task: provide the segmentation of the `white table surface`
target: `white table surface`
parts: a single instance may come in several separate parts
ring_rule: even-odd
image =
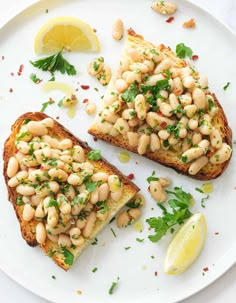
[[[200,302],[217,303],[225,302],[230,303],[236,302],[235,296],[236,288],[236,264],[221,277],[212,284],[200,292],[181,302],[188,303],[198,303]],[[9,303],[17,302],[22,303],[47,303],[49,302],[37,296],[26,290],[7,276],[7,275],[0,270],[0,302]],[[236,1],[232,0],[217,1],[215,0],[192,0],[190,1],[206,9],[213,15],[226,24],[233,30],[236,32]],[[25,7],[28,3],[32,3],[32,0],[6,0],[8,1],[0,0],[0,25],[15,14],[16,10],[18,12],[20,7]]]

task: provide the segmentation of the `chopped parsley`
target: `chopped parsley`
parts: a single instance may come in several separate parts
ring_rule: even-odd
[[[97,161],[101,159],[101,151],[99,150],[91,150],[87,155],[88,159],[93,161]]]
[[[69,265],[70,266],[73,264],[74,260],[74,255],[68,250],[64,247],[62,247],[62,253],[64,256],[64,260],[65,264]]]
[[[32,73],[31,72],[30,78],[33,82],[37,84],[41,82],[42,80],[39,78],[38,78],[36,74]]]
[[[176,45],[176,53],[179,58],[183,59],[187,57],[192,58],[193,52],[191,48],[187,46],[183,43],[178,43],[180,44]]]
[[[55,71],[59,71],[60,73],[65,74],[65,73],[69,75],[76,75],[76,71],[74,66],[69,63],[63,56],[62,53],[63,49],[57,53],[52,55],[48,57],[45,57],[41,59],[34,61],[35,62],[31,61],[29,62],[35,67],[44,71],[48,71],[52,74],[54,74]]]
[[[155,171],[153,171],[151,176],[150,176],[146,179],[149,184],[150,184],[151,181],[157,181],[160,179],[157,177],[155,177]]]
[[[114,290],[118,283],[119,279],[119,278],[118,276],[116,282],[112,282],[112,284],[110,288],[109,289],[109,294],[112,295]]]
[[[53,104],[54,102],[54,101],[50,99],[49,101],[45,102],[42,104],[42,108],[41,108],[40,112],[45,112],[45,111],[48,106]]]
[[[141,242],[141,244],[144,240],[145,239],[136,238],[137,243],[138,242]]]
[[[152,217],[146,220],[150,227],[150,228],[154,230],[155,234],[148,236],[149,240],[153,242],[157,242],[170,230],[177,224],[181,224],[192,215],[189,209],[190,204],[192,200],[192,195],[183,191],[181,187],[174,187],[174,191],[166,190],[167,194],[175,196],[173,197],[175,198],[169,199],[168,203],[172,211],[168,211],[162,204],[158,203],[156,204],[163,210],[162,216],[156,217]]]
[[[228,83],[222,88],[226,91],[230,84],[230,82],[226,82]]]
[[[132,83],[128,89],[123,93],[122,93],[121,97],[123,101],[128,102],[134,102],[135,98],[139,93],[139,91],[137,83],[135,82],[136,83]]]
[[[107,204],[105,203],[108,201],[104,200],[102,201],[98,201],[96,204],[97,207],[99,212],[102,214],[104,214],[109,211],[109,208]]]
[[[117,236],[113,229],[111,227],[111,230],[115,238],[117,237]]]
[[[23,197],[22,196],[18,196],[16,200],[16,203],[19,207],[20,206],[24,204],[23,199]]]
[[[95,266],[92,271],[94,273],[98,270],[97,266],[96,268]]]

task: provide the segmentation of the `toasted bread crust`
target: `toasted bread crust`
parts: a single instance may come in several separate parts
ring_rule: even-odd
[[[195,179],[202,180],[210,180],[219,177],[226,169],[230,161],[230,159],[223,163],[215,165],[211,164],[210,162],[195,175],[191,175],[188,171],[191,163],[185,163],[180,160],[181,154],[180,152],[160,149],[154,153],[149,151],[142,155],[143,156],[165,166],[173,169],[179,173],[183,174]],[[222,107],[215,94],[208,92],[207,93],[213,97],[215,102],[219,106],[219,111],[212,121],[212,126],[217,128],[220,131],[223,141],[232,147],[232,132]],[[124,137],[120,135],[113,137],[100,131],[96,124],[96,117],[94,122],[89,129],[88,133],[96,137],[119,147],[126,149],[135,153],[138,153],[137,147],[132,147]],[[145,49],[146,48],[151,48],[155,47],[152,43],[145,41],[141,35],[137,34],[131,29],[128,31],[127,42],[127,46],[124,50],[123,55],[126,55],[128,46],[129,48],[136,47]],[[181,68],[187,66],[186,61],[177,57],[175,53],[169,48],[161,44],[158,47],[166,56],[174,61],[174,67]],[[109,84],[112,84],[113,79]]]
[[[39,112],[28,112],[19,117],[11,127],[12,132],[5,142],[3,155],[4,165],[3,172],[8,192],[8,199],[12,204],[19,222],[22,236],[30,246],[36,246],[38,245],[35,234],[35,229],[38,222],[34,218],[29,222],[24,221],[22,216],[24,205],[16,205],[17,194],[15,188],[12,188],[7,185],[9,178],[7,175],[7,167],[9,159],[16,154],[17,150],[15,144],[16,136],[22,126],[22,122],[26,119],[30,119],[38,121],[48,117],[46,114]],[[75,259],[79,256],[83,249],[90,244],[96,236],[109,222],[114,215],[138,192],[139,188],[134,184],[115,167],[104,158],[102,156],[101,159],[93,162],[93,164],[97,171],[101,170],[111,174],[115,174],[119,176],[122,181],[124,190],[122,198],[117,202],[112,202],[109,198],[107,202],[109,206],[110,210],[108,218],[104,222],[97,220],[92,234],[90,238],[85,240],[85,244],[70,251],[73,253]],[[91,149],[87,143],[82,141],[76,137],[68,130],[59,123],[54,120],[54,126],[52,132],[48,134],[56,136],[59,139],[68,138],[72,140],[73,144],[77,144],[84,148],[86,155]],[[44,244],[40,245],[45,254],[49,255],[52,250],[56,252],[51,256],[57,265],[66,270],[70,269],[70,265],[66,264],[63,254],[59,253],[60,247],[56,244],[48,239]]]

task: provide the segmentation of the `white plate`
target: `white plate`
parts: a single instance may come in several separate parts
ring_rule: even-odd
[[[83,99],[88,98],[99,103],[105,89],[87,74],[86,69],[88,64],[97,54],[67,54],[68,60],[75,65],[79,72],[76,77],[55,75],[57,79],[70,84],[75,88],[79,88],[77,95],[80,102],[75,118],[68,118],[67,113],[55,104],[46,108],[46,113],[54,117],[59,116],[61,122],[75,134],[89,143],[91,147],[103,150],[102,154],[125,174],[134,173],[136,185],[140,186],[148,201],[142,217],[145,229],[140,235],[131,227],[119,231],[114,222],[99,235],[98,244],[87,248],[69,272],[65,272],[59,268],[37,248],[32,249],[25,244],[21,237],[19,227],[12,206],[7,200],[7,190],[1,176],[0,235],[1,246],[0,255],[0,268],[23,286],[46,299],[59,303],[70,302],[120,302],[175,302],[185,298],[207,286],[226,271],[236,261],[236,242],[234,233],[236,229],[235,178],[235,159],[234,155],[226,172],[219,178],[213,181],[214,190],[206,204],[206,208],[202,208],[200,201],[203,196],[194,189],[203,183],[177,174],[173,171],[132,153],[129,164],[121,164],[118,159],[119,149],[100,141],[96,142],[86,132],[92,120],[84,111]],[[124,41],[116,42],[111,39],[111,25],[118,16],[124,20],[126,28],[132,27],[135,31],[154,43],[163,43],[173,48],[181,41],[191,47],[199,57],[196,66],[200,72],[208,76],[211,90],[216,93],[224,108],[232,129],[236,128],[236,112],[234,103],[236,96],[234,89],[235,81],[236,41],[235,36],[223,25],[203,10],[185,1],[175,1],[179,8],[171,25],[165,22],[167,17],[158,15],[150,9],[151,1],[119,0],[86,0],[74,1],[61,1],[40,2],[14,18],[0,31],[0,70],[1,88],[0,93],[1,115],[1,148],[10,131],[10,126],[19,115],[27,111],[39,111],[43,102],[52,97],[58,102],[64,94],[60,92],[44,93],[41,88],[42,84],[36,85],[28,77],[33,72],[46,81],[51,76],[39,72],[30,65],[29,60],[34,60],[33,43],[35,35],[40,26],[53,17],[62,15],[78,17],[97,29],[97,34],[101,43],[101,54],[112,68],[116,66]],[[177,276],[168,276],[163,273],[163,259],[170,236],[165,238],[157,244],[151,243],[147,238],[149,232],[145,219],[153,215],[158,216],[160,211],[148,194],[146,179],[154,169],[159,176],[171,176],[173,186],[180,186],[194,195],[196,202],[192,210],[203,212],[207,218],[208,230],[206,245],[199,259],[184,274]],[[192,30],[182,29],[182,23],[192,17],[196,20],[197,28]],[[112,296],[108,294],[109,288],[119,275],[119,283]],[[90,89],[86,91],[80,88],[80,84],[90,84]],[[22,63],[24,67],[22,75],[18,77],[17,72]],[[227,82],[231,83],[227,91],[222,88]],[[136,242],[137,237],[145,239],[143,243]],[[111,227],[115,231],[117,238],[112,234]],[[94,267],[98,268],[96,273],[91,272]],[[124,250],[125,246],[131,246],[130,250]],[[82,294],[78,295],[76,290],[81,290]],[[207,266],[209,271],[202,273]],[[52,279],[53,274],[57,280]]]

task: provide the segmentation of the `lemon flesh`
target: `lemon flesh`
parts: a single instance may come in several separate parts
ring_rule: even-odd
[[[204,215],[200,213],[196,213],[188,219],[176,234],[170,243],[167,250],[164,262],[164,272],[168,274],[179,274],[185,271],[198,257],[203,249],[206,237],[207,228],[206,221]]]
[[[92,51],[96,52],[100,50],[100,45],[97,36],[89,24],[86,23],[79,19],[72,17],[58,17],[51,20],[45,24],[41,27],[36,35],[34,42],[34,49],[36,54],[50,54],[55,53],[63,49],[63,48],[68,51]]]

